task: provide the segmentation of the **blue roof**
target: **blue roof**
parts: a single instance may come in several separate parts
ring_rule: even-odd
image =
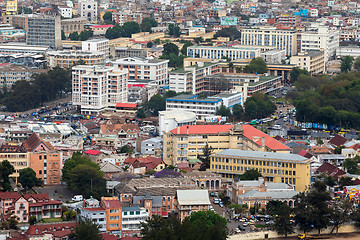
[[[125,211],[138,211],[142,210],[138,207],[123,207],[122,209],[123,213]]]

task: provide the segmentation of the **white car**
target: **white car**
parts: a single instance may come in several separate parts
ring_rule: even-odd
[[[75,195],[72,199],[72,201],[76,202],[81,201],[83,200],[83,196],[81,195]]]

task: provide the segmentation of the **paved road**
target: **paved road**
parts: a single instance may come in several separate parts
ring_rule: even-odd
[[[50,199],[59,200],[64,201],[62,202],[70,201],[71,199],[74,195],[67,187],[67,186],[60,185],[58,186],[47,186],[35,188],[35,190],[39,193],[46,193],[48,194]]]

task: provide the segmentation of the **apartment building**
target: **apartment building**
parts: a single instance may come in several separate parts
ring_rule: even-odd
[[[86,18],[84,17],[77,17],[79,18],[63,19],[61,21],[61,29],[64,33],[66,37],[68,37],[70,33],[76,32],[80,33],[80,32],[84,31],[84,25],[86,22]]]
[[[122,102],[127,102],[128,97],[127,94],[127,89],[128,73],[115,67],[103,66],[97,65],[93,66],[79,65],[72,68],[72,97],[73,105],[76,105],[80,107],[83,114],[98,114],[107,107],[115,107],[116,104]]]
[[[131,57],[142,58],[146,58],[147,56],[147,49],[140,48],[124,47],[111,47],[110,49],[111,55],[115,57],[116,58],[126,58]]]
[[[208,190],[177,190],[176,198],[177,202],[175,205],[176,209],[176,213],[178,211],[180,220],[182,221],[193,213],[199,211],[205,210],[209,210],[209,208],[211,204],[209,197]]]
[[[27,32],[28,28],[28,17],[33,15],[31,14],[22,14],[20,15],[15,15],[11,16],[11,26],[20,28]]]
[[[92,220],[94,223],[98,224],[100,233],[101,232],[106,232],[106,209],[103,208],[98,206],[99,207],[90,207],[80,208],[80,212],[79,214],[81,218],[88,219]]]
[[[127,236],[131,237],[140,235],[142,227],[141,223],[144,222],[149,219],[149,214],[144,208],[134,207],[123,207],[122,210],[122,229],[121,236],[125,238]]]
[[[23,146],[9,145],[1,145],[0,148],[0,161],[9,160],[10,164],[14,166],[15,171],[14,173],[9,176],[15,179],[16,184],[19,176],[19,172],[23,169],[30,167],[30,159],[29,154]]]
[[[216,109],[223,105],[230,108],[234,105],[237,104],[243,105],[243,96],[242,92],[234,93],[223,93],[203,99],[198,98],[198,95],[193,95],[183,94],[170,98],[166,99],[166,111],[185,111],[194,112],[199,120],[204,120],[208,116],[214,116],[216,113]]]
[[[101,200],[100,206],[106,210],[106,231],[112,234],[119,234],[121,233],[122,223],[122,207],[120,203],[120,200],[116,197],[102,197]]]
[[[126,58],[118,59],[112,62],[113,66],[117,67],[122,70],[127,70],[129,76],[129,80],[139,79],[142,80],[150,80],[155,81],[160,86],[168,84],[168,64],[169,60],[157,59],[149,59],[141,58],[130,57]]]
[[[275,27],[261,27],[259,28],[247,28],[241,29],[241,44],[247,46],[271,46],[276,48],[274,49],[285,49],[287,56],[295,55],[297,52],[297,36],[295,31],[293,30],[276,29]]]
[[[105,57],[105,53],[103,52],[91,51],[80,51],[74,50],[66,51],[68,50],[64,50],[60,51],[50,51],[46,53],[46,57],[49,65],[52,68],[56,67],[65,68],[70,68],[76,65],[77,65],[81,60],[82,64],[89,65],[100,65],[104,64]]]
[[[163,134],[163,158],[165,163],[169,165],[174,165],[178,162],[188,161],[192,159],[196,159],[198,154],[201,154],[204,147],[207,144],[212,147],[215,154],[226,149],[236,149],[256,151],[290,153],[290,148],[281,143],[259,130],[250,125],[184,125]]]
[[[108,25],[92,25],[91,28],[93,31],[94,36],[105,35],[106,31],[110,28],[114,27],[114,25],[110,24],[106,24]]]
[[[182,69],[174,70],[169,73],[169,89],[176,92],[189,92],[193,94],[196,94],[209,92],[209,82],[206,78],[206,76],[213,75],[219,73],[219,68],[217,63],[205,62],[197,62],[199,64],[186,67]]]
[[[0,64],[0,86],[2,87],[11,88],[17,81],[21,81],[23,80],[28,81],[32,80],[33,75],[35,74],[46,73],[46,70],[31,69],[23,67],[24,66],[19,66],[8,63],[3,63],[5,64]]]
[[[98,18],[98,2],[93,0],[80,0],[78,4],[78,12],[81,17],[85,17],[88,22],[97,22]]]
[[[36,15],[33,14],[28,16],[28,27],[26,35],[26,43],[29,45],[33,45],[48,46],[54,49],[62,49],[61,34],[61,25],[60,16]]]
[[[106,53],[105,54],[105,58],[109,58],[110,52],[109,44],[109,40],[105,38],[102,38],[98,39],[91,39],[86,41],[82,41],[82,51],[88,51],[93,52],[93,51]]]
[[[260,57],[261,52],[259,48],[254,48],[245,46],[233,47],[222,47],[202,46],[191,46],[187,48],[187,56],[190,57],[202,58],[219,59],[228,58],[232,60],[241,59],[252,59],[258,57]]]
[[[324,51],[309,50],[311,51],[301,52],[294,56],[291,56],[290,60],[290,64],[293,64],[302,69],[304,69],[308,71],[311,75],[325,73],[325,58]]]
[[[336,49],[339,47],[340,37],[340,30],[332,30],[327,26],[321,26],[313,24],[312,28],[308,28],[306,32],[301,33],[300,38],[301,36],[301,51],[303,52],[307,51],[312,50],[324,51],[325,59],[325,63],[329,60],[334,59],[336,53]]]
[[[258,170],[268,182],[282,183],[286,183],[294,186],[296,191],[307,191],[311,183],[310,160],[297,154],[280,153],[272,152],[250,151],[246,151],[238,149],[226,149],[212,155],[210,159],[210,171],[218,173],[227,178],[232,178],[236,175],[242,174],[246,171],[252,169]]]
[[[143,19],[143,14],[139,12],[134,12],[124,11],[126,12],[120,11],[121,12],[113,13],[112,18],[113,22],[114,21],[121,26],[125,24],[124,23],[133,21],[139,23],[137,24],[141,24]]]
[[[14,15],[18,14],[18,9],[17,0],[7,0],[6,3],[6,15]]]

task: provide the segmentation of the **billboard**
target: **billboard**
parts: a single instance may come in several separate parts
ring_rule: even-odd
[[[220,18],[221,27],[222,26],[236,26],[237,24],[237,17],[233,16],[224,16]]]

